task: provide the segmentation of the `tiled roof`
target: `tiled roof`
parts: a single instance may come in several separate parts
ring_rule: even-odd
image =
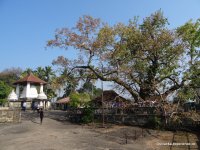
[[[103,99],[104,103],[106,100],[106,102],[113,101],[125,101],[130,102],[124,98],[123,97],[118,95],[115,91],[111,90],[105,90],[107,91],[103,91]],[[96,101],[101,101],[102,99],[102,95],[97,97],[93,100]]]
[[[66,97],[57,101],[56,102],[56,103],[61,104],[69,103],[70,102],[70,98],[68,97]]]
[[[13,83],[16,85],[17,84],[23,84],[28,82],[32,83],[41,84],[46,84],[46,82],[33,75],[31,72],[30,74],[29,74],[25,77]]]

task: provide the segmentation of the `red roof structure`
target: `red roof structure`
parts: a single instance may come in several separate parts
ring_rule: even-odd
[[[110,108],[115,107],[129,107],[127,106],[131,105],[131,101],[128,100],[124,98],[118,94],[113,90],[105,90],[107,91],[103,91],[103,103],[106,105],[108,105],[106,106]],[[102,105],[102,95],[97,97],[90,102],[92,102],[94,107],[101,107]]]
[[[70,98],[68,97],[66,97],[57,101],[56,102],[56,103],[61,104],[66,104],[70,102]]]
[[[103,91],[103,101],[105,102],[114,101],[118,101],[129,102],[129,100],[127,100],[118,94],[113,90],[105,90],[107,91]],[[102,100],[102,95],[97,97],[92,101],[96,101],[101,102]]]
[[[46,84],[46,82],[33,75],[31,72],[30,74],[29,74],[25,77],[15,82],[14,81],[14,85],[19,84],[26,84],[28,82],[34,84]]]

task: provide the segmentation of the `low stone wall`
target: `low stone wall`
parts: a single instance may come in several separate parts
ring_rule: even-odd
[[[21,108],[21,103],[23,102],[19,101],[10,101],[9,103],[9,107],[12,108]],[[26,109],[31,109],[31,103],[33,102],[29,101],[26,101]]]
[[[1,108],[0,111],[0,123],[16,123],[21,122],[21,110],[19,109],[9,109]]]
[[[15,101],[10,101],[9,103],[9,107],[12,108],[19,108],[20,110],[21,106],[21,102]]]

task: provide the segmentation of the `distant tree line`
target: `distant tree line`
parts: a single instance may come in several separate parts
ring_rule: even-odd
[[[89,101],[95,97],[101,94],[101,89],[97,88],[96,87],[90,80],[85,80],[82,76],[81,78],[75,74],[69,73],[67,69],[66,68],[62,70],[59,69],[53,70],[51,66],[47,66],[43,67],[38,67],[35,69],[28,68],[23,71],[21,68],[10,68],[6,69],[1,72],[0,73],[0,105],[4,105],[7,101],[7,98],[11,90],[15,88],[13,84],[16,81],[26,76],[30,73],[32,73],[39,78],[47,82],[47,85],[45,85],[44,90],[47,95],[48,99],[51,100],[55,98],[59,99],[65,97],[69,97],[73,100],[72,101],[71,105],[76,107],[80,106]],[[80,87],[79,82],[81,79],[83,83]],[[59,94],[59,91],[62,91],[61,94]]]

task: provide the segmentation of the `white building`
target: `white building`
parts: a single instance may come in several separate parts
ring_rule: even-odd
[[[33,109],[37,107],[41,107],[45,108],[45,109],[50,107],[50,103],[48,99],[47,101],[47,97],[43,90],[43,86],[47,83],[46,82],[33,75],[32,72],[25,77],[13,83],[16,87],[16,89],[15,91],[13,90],[8,97],[10,107],[23,107],[25,102],[27,108],[31,108]]]

